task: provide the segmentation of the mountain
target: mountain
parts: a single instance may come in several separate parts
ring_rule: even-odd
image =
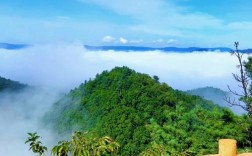
[[[241,115],[241,114],[246,113],[244,110],[239,107],[235,106],[232,106],[224,100],[226,96],[227,97],[230,97],[232,99],[234,98],[233,95],[228,92],[226,92],[220,89],[212,87],[203,87],[201,88],[194,89],[192,90],[188,90],[187,93],[192,95],[196,95],[208,100],[210,100],[222,107],[226,107],[231,109],[234,113]]]
[[[72,90],[64,97],[54,104],[50,111],[45,115],[43,120],[44,124],[51,127],[56,132],[62,135],[70,133],[76,130],[87,131],[93,131],[99,137],[107,135],[111,137],[120,144],[120,148],[119,155],[132,155],[136,156],[142,153],[153,151],[166,151],[168,155],[180,155],[177,153],[183,153],[186,155],[196,155],[195,153],[202,155],[216,152],[217,146],[216,141],[220,138],[236,138],[239,143],[245,143],[248,138],[247,130],[249,125],[244,118],[236,115],[228,109],[222,108],[214,104],[210,101],[205,100],[198,96],[189,95],[181,91],[175,90],[164,83],[160,83],[155,75],[153,78],[146,74],[140,73],[126,67],[116,67],[110,71],[104,71],[100,74],[97,74],[95,78],[84,82],[79,87]],[[247,144],[238,144],[243,148]]]
[[[20,49],[30,46],[26,44],[18,44],[4,43],[0,43],[0,50],[1,48],[4,49],[13,50]]]
[[[141,52],[150,51],[155,51],[172,52],[186,53],[197,52],[211,52],[215,51],[222,52],[231,52],[232,50],[231,48],[223,47],[210,48],[194,47],[181,48],[179,47],[163,47],[159,48],[151,47],[133,46],[94,46],[84,45],[84,46],[87,50],[94,51],[107,51],[111,50],[116,51],[128,51],[126,52],[135,51],[143,51]],[[240,50],[240,52],[252,53],[252,49],[242,49],[244,50]]]
[[[94,46],[84,45],[85,48],[92,51],[99,51],[97,50],[106,51],[110,50],[119,51],[155,51],[155,50],[167,52],[179,52],[184,53],[188,52],[203,51],[213,51],[228,52],[232,50],[229,48],[224,47],[210,48],[191,47],[186,48],[170,47],[156,48],[152,47],[148,47],[130,46]]]
[[[197,95],[203,98],[208,100],[212,100],[215,104],[220,104],[218,105],[222,106],[226,107],[227,105],[227,104],[224,100],[225,96],[230,97],[231,95],[229,93],[217,88],[211,87],[204,87],[195,89],[191,90],[188,90],[187,93],[193,95]]]
[[[148,51],[154,51],[173,52],[185,53],[198,52],[210,52],[214,51],[223,52],[229,52],[232,50],[231,48],[223,47],[210,48],[196,47],[188,47],[184,48],[176,47],[152,47],[134,46],[96,46],[84,45],[84,48],[91,51],[107,51],[111,50],[116,51],[127,51],[125,52],[133,51],[143,51],[141,52]],[[0,41],[0,49],[16,50],[25,48],[32,45],[24,44],[19,44],[5,43],[1,43]],[[239,51],[242,51],[240,52],[252,53],[252,49],[244,49]]]
[[[21,90],[27,87],[27,85],[19,83],[19,82],[4,78],[0,76],[0,92],[7,91],[11,91],[16,92]]]

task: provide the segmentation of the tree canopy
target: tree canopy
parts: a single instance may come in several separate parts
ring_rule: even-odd
[[[210,101],[205,100],[198,96],[189,95],[181,91],[175,90],[164,83],[160,83],[157,75],[153,78],[146,74],[139,73],[127,67],[116,67],[110,71],[104,71],[100,74],[97,74],[95,78],[85,82],[78,87],[72,90],[63,98],[54,104],[53,108],[44,116],[44,122],[60,134],[70,133],[76,130],[88,131],[89,130],[95,131],[99,137],[107,135],[111,137],[120,144],[119,155],[146,155],[154,151],[159,151],[171,155],[175,155],[179,153],[189,153],[192,155],[216,153],[218,139],[228,137],[238,140],[238,145],[242,148],[248,145],[248,135],[247,130],[250,125],[247,121],[247,116],[238,116],[234,114],[228,109],[219,107]]]

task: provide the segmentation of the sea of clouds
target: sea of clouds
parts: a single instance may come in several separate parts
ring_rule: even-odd
[[[204,52],[182,53],[154,51],[143,52],[103,51],[89,51],[84,48],[82,44],[76,43],[66,45],[57,43],[59,44],[53,44],[35,45],[24,49],[16,50],[10,50],[0,49],[0,75],[5,77],[25,83],[38,86],[49,86],[63,90],[68,90],[78,85],[85,80],[91,78],[104,70],[109,70],[117,66],[127,66],[139,72],[150,74],[151,76],[156,75],[160,77],[161,81],[167,83],[174,88],[184,90],[205,86],[214,86],[226,90],[228,85],[235,85],[231,73],[239,71],[236,67],[237,61],[235,57],[231,56],[229,52]]]
[[[0,153],[8,153],[9,156],[23,155],[28,156],[33,154],[28,151],[29,146],[24,144],[28,132],[38,131],[45,143],[50,144],[54,142],[52,138],[53,134],[49,131],[41,127],[40,118],[45,112],[49,110],[51,105],[70,90],[79,86],[79,84],[90,78],[94,78],[96,74],[105,70],[109,70],[117,66],[127,66],[139,72],[146,73],[152,76],[157,75],[162,83],[163,81],[176,89],[187,90],[200,87],[211,86],[226,90],[228,85],[235,89],[238,89],[236,82],[232,79],[232,73],[239,72],[236,67],[237,61],[235,57],[231,56],[229,52],[202,52],[184,53],[153,51],[144,52],[104,51],[87,51],[81,43],[65,44],[58,43],[54,44],[43,44],[30,46],[26,48],[17,50],[12,50],[0,49],[0,76],[21,82],[35,87],[36,91],[29,91],[13,95],[9,93],[1,93],[0,98]]]

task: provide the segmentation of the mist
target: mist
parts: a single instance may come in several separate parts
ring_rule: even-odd
[[[50,145],[55,143],[54,134],[48,130],[43,128],[40,122],[40,119],[60,97],[69,92],[69,90],[79,86],[79,84],[93,77],[104,70],[109,70],[117,66],[127,66],[139,72],[146,73],[152,76],[157,75],[161,81],[166,83],[175,89],[186,90],[207,86],[211,86],[225,90],[227,90],[227,85],[234,89],[237,89],[237,84],[232,77],[232,73],[239,72],[236,67],[237,61],[235,57],[231,56],[229,52],[207,52],[181,53],[166,53],[159,51],[138,52],[98,51],[89,51],[84,48],[83,44],[77,43],[67,44],[58,43],[54,44],[46,44],[34,45],[23,49],[13,50],[0,49],[0,76],[21,82],[35,87],[20,93],[15,93],[6,92],[0,94],[0,153],[8,153],[9,156],[23,155],[28,156],[33,155],[32,151],[28,151],[29,146],[24,143],[27,138],[27,132],[37,132],[42,138],[43,145]]]
[[[104,70],[109,70],[117,66],[127,66],[139,72],[143,72],[151,75],[151,76],[155,75],[159,76],[161,81],[167,83],[174,88],[183,90],[187,90],[204,86],[212,86],[226,90],[228,84],[232,86],[235,84],[232,77],[232,73],[239,71],[236,68],[237,61],[235,57],[231,56],[229,52],[205,52],[183,53],[166,53],[159,51],[138,52],[98,51],[92,52],[85,49],[82,44],[78,43],[68,44],[62,44],[58,43],[54,44],[35,45],[24,49],[16,50],[8,50],[0,49],[0,74],[1,76],[36,86],[51,87],[66,91],[78,86],[82,82],[87,79],[94,78],[96,74],[101,72]]]
[[[43,128],[43,124],[40,120],[44,113],[48,111],[51,105],[61,97],[62,95],[57,92],[55,92],[39,88],[31,88],[22,90],[22,91],[17,93],[11,92],[0,92],[0,131],[1,135],[0,144],[0,153],[8,153],[9,156],[21,155],[24,156],[30,156],[35,155],[30,151],[28,151],[29,145],[24,143],[28,137],[27,132],[38,132],[39,136],[44,136],[40,140],[45,144],[50,146],[52,144],[56,142],[56,138],[54,134],[50,130]]]

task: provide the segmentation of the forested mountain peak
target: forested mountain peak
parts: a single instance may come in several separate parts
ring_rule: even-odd
[[[99,137],[106,135],[110,136],[121,145],[119,155],[138,155],[142,152],[153,150],[157,147],[172,155],[177,155],[184,152],[195,155],[195,153],[200,154],[206,154],[216,151],[217,147],[216,141],[222,137],[234,138],[240,141],[246,141],[246,129],[249,125],[245,123],[241,129],[239,123],[246,119],[235,115],[229,109],[223,109],[209,101],[205,100],[198,96],[189,95],[181,91],[175,90],[164,83],[160,83],[157,76],[151,77],[146,74],[139,73],[127,67],[116,67],[110,71],[104,71],[100,74],[97,74],[95,78],[85,82],[78,87],[70,91],[64,98],[60,99],[46,115],[44,121],[53,127],[58,133],[63,134],[77,130],[90,131],[94,131]]]

